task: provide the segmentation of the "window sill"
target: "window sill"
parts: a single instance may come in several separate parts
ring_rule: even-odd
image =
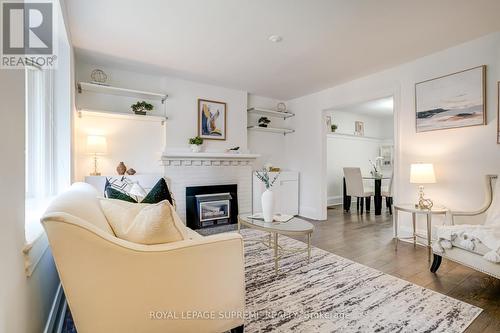
[[[25,222],[25,236],[26,244],[23,249],[25,272],[26,276],[29,277],[33,274],[38,264],[47,250],[49,245],[47,237],[40,222],[40,218],[51,200],[51,198],[46,198],[42,199],[26,199]]]

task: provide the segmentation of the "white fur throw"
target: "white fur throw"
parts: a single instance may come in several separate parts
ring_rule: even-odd
[[[500,225],[454,225],[452,226],[441,226],[437,227],[437,237],[438,241],[433,243],[433,249],[439,253],[444,253],[446,249],[451,249],[453,240],[465,249],[473,251],[475,248],[477,243],[482,243],[491,251],[485,254],[482,258],[495,263],[500,263]]]

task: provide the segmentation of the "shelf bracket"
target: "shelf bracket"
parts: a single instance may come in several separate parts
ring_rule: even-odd
[[[77,83],[77,87],[78,93],[82,93],[82,91],[81,84],[79,83]]]

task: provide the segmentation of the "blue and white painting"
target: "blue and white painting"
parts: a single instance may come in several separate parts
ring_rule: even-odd
[[[415,92],[416,96],[416,128],[417,132],[421,132],[485,124],[485,101],[484,84],[485,66],[481,66],[457,73],[422,82],[416,84]]]
[[[210,139],[225,140],[226,136],[226,103],[207,100],[199,99],[198,102],[198,132],[200,137],[204,139]]]

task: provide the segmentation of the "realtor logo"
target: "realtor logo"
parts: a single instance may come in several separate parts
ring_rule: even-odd
[[[49,2],[36,2],[2,1],[2,58],[1,67],[20,68],[28,64],[34,64],[40,67],[53,67],[56,57],[54,54],[54,18],[53,3]]]

